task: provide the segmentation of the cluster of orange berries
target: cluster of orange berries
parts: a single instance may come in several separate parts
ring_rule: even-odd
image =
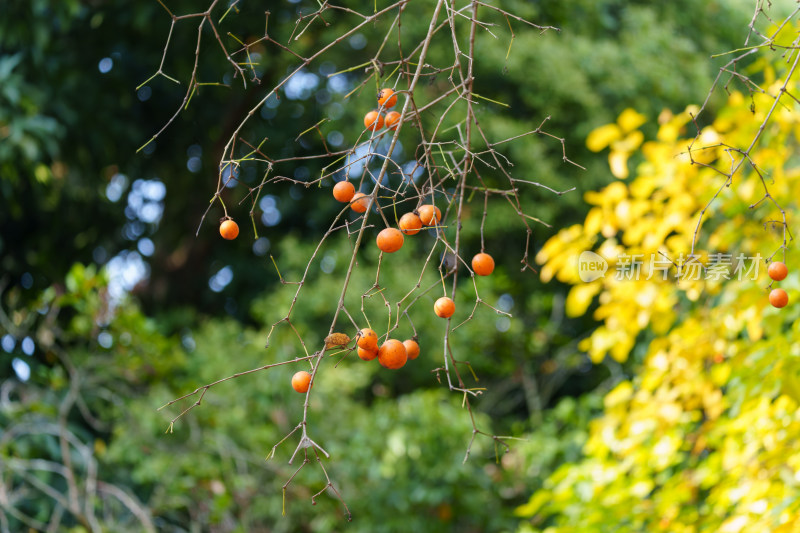
[[[351,183],[345,181],[335,184],[333,195],[338,201],[351,204],[351,208],[358,213],[365,213],[369,206],[369,197],[363,193],[357,192]],[[371,110],[364,116],[364,125],[368,130],[375,131],[385,126],[394,131],[399,123],[401,115],[395,111],[391,111],[384,116],[377,110]],[[238,223],[227,217],[221,222],[219,230],[222,237],[227,240],[233,240],[239,235]],[[397,102],[395,91],[389,88],[384,88],[378,93],[377,100],[381,109],[389,109],[395,106]]]
[[[388,253],[394,253],[401,249],[404,243],[404,235],[414,235],[420,232],[424,226],[435,227],[441,220],[442,214],[439,208],[431,204],[424,204],[414,211],[403,214],[398,221],[399,230],[395,228],[386,228],[379,232],[376,238],[377,247],[382,251]],[[350,208],[359,213],[365,212],[369,205],[369,197],[363,193],[355,191],[354,185],[347,181],[340,181],[333,187],[333,195],[336,200],[343,203],[350,203]],[[479,276],[487,276],[493,272],[495,264],[491,255],[482,252],[473,256],[472,263],[473,271]]]
[[[365,361],[370,361],[377,358],[379,363],[387,369],[398,369],[404,366],[408,360],[416,359],[420,353],[420,347],[415,337],[401,342],[396,339],[388,339],[378,347],[378,336],[375,331],[369,328],[362,328],[357,334],[355,347],[359,358]],[[311,387],[312,375],[306,371],[298,371],[293,376],[291,382],[292,388],[299,393],[306,393]]]
[[[378,347],[378,337],[375,331],[369,328],[362,328],[358,333],[356,339],[357,353],[360,359],[366,361],[370,361],[377,358],[379,363],[384,367],[390,369],[398,369],[404,366],[409,359],[416,359],[420,353],[420,348],[418,342],[414,339],[408,339],[402,342],[396,339],[388,339]]]
[[[775,261],[771,263],[768,268],[768,274],[771,279],[775,281],[781,281],[787,277],[788,273],[788,269],[784,263]],[[779,308],[785,307],[788,303],[788,296],[785,290],[778,288],[774,288],[769,295],[769,300],[772,306]]]
[[[388,112],[385,117],[380,112],[380,110],[371,110],[364,116],[364,124],[365,128],[373,132],[382,128],[384,125],[391,130],[395,130],[398,126],[401,115],[395,111]],[[378,105],[383,109],[389,109],[395,106],[397,102],[397,96],[393,90],[389,88],[384,88],[379,92],[377,97]]]

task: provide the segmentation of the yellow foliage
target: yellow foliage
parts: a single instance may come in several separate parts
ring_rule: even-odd
[[[629,155],[641,161],[629,183],[615,181],[600,191],[586,193],[585,200],[591,207],[583,224],[560,231],[537,254],[544,282],[554,277],[572,285],[565,305],[570,316],[578,316],[593,308],[598,327],[578,344],[595,364],[608,357],[624,363],[638,342],[643,358],[636,376],[620,383],[605,396],[604,415],[592,422],[582,461],[561,466],[517,513],[538,518],[532,524],[546,524],[548,533],[585,531],[758,532],[800,532],[800,306],[800,252],[790,245],[785,252],[790,275],[778,284],[790,294],[790,305],[778,311],[767,302],[766,258],[783,259],[782,209],[794,227],[800,195],[799,143],[800,119],[796,102],[783,95],[784,108],[768,116],[784,82],[781,71],[760,62],[768,93],[748,96],[733,91],[715,121],[702,129],[695,141],[691,116],[698,108],[660,114],[657,139],[646,141],[638,130],[645,117],[626,109],[615,123],[594,130],[586,143],[594,151],[610,148],[611,173],[618,178],[627,176]],[[589,250],[609,263],[604,275],[587,283],[581,280],[580,254]],[[800,93],[790,80],[787,93]]]
[[[622,136],[622,132],[616,124],[609,124],[597,128],[588,135],[586,143],[588,148],[592,151],[599,152],[607,147]]]

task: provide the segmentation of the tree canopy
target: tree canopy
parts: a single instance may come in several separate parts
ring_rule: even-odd
[[[760,1],[651,3],[634,1],[364,2],[343,6],[301,0],[265,7],[249,2],[97,1],[11,1],[0,19],[0,285],[0,531],[334,531],[345,527],[366,531],[790,531],[796,518],[794,422],[798,390],[793,302],[797,296],[791,231],[796,199],[795,13]],[[422,353],[395,372],[359,359],[354,342],[360,327],[372,327],[382,340],[416,338]],[[405,238],[397,253],[381,253],[374,242],[378,232],[427,202],[441,208],[442,221]],[[364,113],[381,109],[374,96],[381,87],[395,88],[402,126],[364,131]],[[344,180],[373,199],[363,216],[331,197],[332,186]],[[474,276],[470,258],[479,251],[491,253],[496,265],[490,276]],[[289,380],[298,369],[314,375],[308,394],[294,393]],[[433,314],[434,301],[445,294],[457,304],[449,321]],[[789,267],[786,279],[770,283],[765,268],[779,259]],[[606,261],[605,276],[583,279],[579,264]],[[220,238],[219,222],[232,217],[241,231],[234,241]],[[775,310],[767,295],[773,287],[788,291],[789,306]],[[351,342],[325,351],[326,337],[346,333]],[[676,279],[679,269],[701,279]]]

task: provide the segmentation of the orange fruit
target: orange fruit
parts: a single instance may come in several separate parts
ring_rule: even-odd
[[[392,130],[396,129],[400,119],[401,118],[401,114],[395,111],[392,111],[387,114],[384,122],[386,127]]]
[[[360,213],[366,212],[369,206],[370,197],[365,194],[360,192],[356,192],[352,197],[350,206],[353,211]]]
[[[231,219],[225,219],[221,224],[219,230],[220,234],[224,239],[229,240],[233,240],[238,236],[239,232],[239,228],[237,223]]]
[[[406,349],[408,359],[416,359],[420,353],[420,348],[417,342],[413,339],[410,339],[403,341],[403,344]]]
[[[383,88],[378,94],[378,104],[382,106],[387,109],[393,107],[397,102],[397,96],[394,90],[390,88]]]
[[[370,361],[374,359],[378,356],[378,351],[377,346],[373,349],[366,349],[359,347],[357,349],[357,353],[360,358],[365,361]]]
[[[310,387],[311,379],[311,374],[305,371],[298,371],[292,378],[291,383],[294,390],[300,393],[304,393],[308,391]]]
[[[491,255],[481,252],[474,256],[471,263],[475,274],[481,276],[487,276],[491,274],[495,267],[495,262]]]
[[[377,350],[378,346],[378,337],[375,331],[369,328],[364,328],[359,331],[357,335],[357,339],[356,343],[358,347],[367,350]]]
[[[783,262],[772,262],[768,268],[768,274],[770,278],[776,281],[780,281],[786,278],[788,273],[788,269]]]
[[[349,203],[353,198],[355,194],[355,188],[353,184],[347,181],[339,181],[333,188],[333,195],[336,200],[343,203]]]
[[[364,118],[364,124],[366,129],[373,131],[375,131],[383,127],[384,123],[384,119],[382,115],[378,113],[379,112],[374,110],[367,113]]]
[[[442,318],[449,318],[454,314],[455,310],[455,304],[451,298],[447,297],[441,297],[435,302],[434,307],[434,311],[436,315]]]
[[[407,235],[413,235],[419,233],[422,227],[422,222],[417,214],[411,213],[405,213],[398,222],[398,225],[403,233]]]
[[[788,303],[788,296],[785,290],[778,288],[771,290],[769,296],[769,300],[772,306],[777,308],[781,308],[785,307]]]
[[[403,234],[400,230],[393,228],[384,228],[378,235],[376,239],[377,246],[382,252],[391,253],[398,251],[403,246],[404,240]]]
[[[383,343],[378,352],[378,360],[381,365],[389,369],[398,369],[405,365],[408,357],[404,344],[398,340],[394,339],[390,339]]]
[[[434,206],[430,204],[425,204],[418,208],[419,217],[424,225],[434,225],[438,224],[441,219],[441,212],[439,208]]]

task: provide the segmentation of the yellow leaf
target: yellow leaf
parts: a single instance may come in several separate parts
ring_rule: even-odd
[[[587,148],[594,152],[598,152],[608,146],[613,142],[621,138],[622,134],[619,127],[615,124],[606,124],[595,129],[588,135],[586,143]]]
[[[617,122],[622,130],[626,133],[636,129],[646,122],[646,117],[631,108],[626,108],[620,115]]]
[[[530,517],[535,515],[543,505],[549,501],[552,496],[547,490],[539,490],[530,498],[529,502],[516,508],[514,514],[519,517]]]
[[[582,316],[587,310],[593,299],[602,288],[600,280],[594,282],[576,285],[570,290],[566,300],[565,310],[568,317],[573,317]]]
[[[638,148],[644,141],[644,134],[639,130],[629,133],[624,139],[616,141],[611,144],[613,150],[615,151],[632,152]]]
[[[585,230],[588,235],[595,235],[600,232],[602,226],[603,218],[603,210],[597,207],[593,207],[589,212],[586,217],[584,224]]]
[[[627,165],[627,161],[629,156],[628,152],[612,151],[609,155],[609,164],[612,174],[619,179],[624,179],[628,177],[629,173]]]
[[[604,399],[604,405],[606,409],[611,409],[628,401],[632,398],[634,390],[632,384],[628,381],[623,381],[607,394]]]

